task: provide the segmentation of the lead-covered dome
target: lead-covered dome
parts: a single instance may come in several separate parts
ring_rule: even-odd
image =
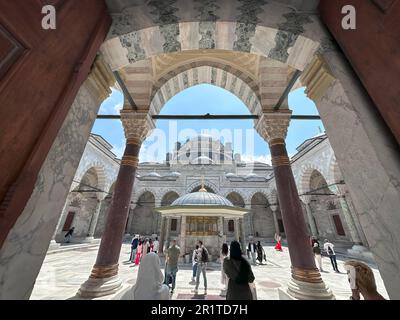
[[[234,207],[234,205],[227,199],[219,195],[213,193],[205,192],[196,192],[187,194],[175,200],[170,206],[206,206],[208,205],[213,206],[217,205],[218,206],[225,206]]]

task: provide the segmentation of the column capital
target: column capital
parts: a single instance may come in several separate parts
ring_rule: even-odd
[[[125,136],[127,140],[127,144],[141,145],[146,138],[150,135],[155,126],[154,120],[153,120],[148,112],[136,112],[132,110],[121,110],[121,120],[124,128]]]
[[[315,102],[317,102],[322,98],[326,91],[332,84],[335,80],[335,78],[332,74],[330,68],[324,59],[322,55],[316,55],[311,62],[306,68],[303,72],[300,78],[300,82],[307,88],[305,92],[309,98]]]
[[[272,211],[275,212],[276,212],[279,206],[277,205],[271,205],[269,206]]]
[[[116,80],[111,69],[108,64],[104,61],[103,57],[100,53],[96,58],[93,64],[87,80],[90,90],[96,97],[100,103],[105,100],[110,96],[112,92],[111,87],[115,86]]]
[[[340,197],[345,197],[347,190],[345,186],[345,185],[334,184],[329,186],[329,190],[337,196]]]
[[[311,199],[311,197],[307,195],[303,195],[299,196],[299,197],[303,203],[308,204],[310,203]]]
[[[271,145],[272,145],[278,142],[281,143],[285,140],[290,122],[291,118],[292,110],[282,110],[278,112],[264,112],[259,119],[255,127],[256,131]]]

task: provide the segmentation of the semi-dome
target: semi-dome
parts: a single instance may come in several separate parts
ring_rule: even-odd
[[[174,171],[175,172],[171,172],[170,174],[167,175],[170,176],[177,177],[181,176],[181,173]]]
[[[185,195],[175,200],[171,205],[172,206],[216,206],[214,205],[221,206],[225,206],[234,207],[234,205],[227,199],[219,195],[212,193],[201,191],[200,192],[196,192]]]
[[[146,175],[148,177],[161,177],[161,175],[155,172],[152,172]]]
[[[201,156],[196,158],[191,161],[191,164],[212,164],[215,162],[212,159],[206,156]]]

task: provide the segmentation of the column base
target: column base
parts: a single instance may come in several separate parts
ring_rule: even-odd
[[[288,288],[286,294],[290,297],[284,298],[285,294],[280,289],[280,298],[283,300],[291,299],[296,300],[335,300],[335,297],[330,289],[326,286],[324,282],[314,283],[306,282],[298,280],[292,278],[288,284]]]
[[[120,290],[122,286],[122,281],[118,275],[106,278],[89,278],[86,282],[82,284],[77,294],[79,297],[86,298],[95,298],[114,294]]]
[[[50,240],[52,241],[50,242],[48,250],[55,250],[59,248],[60,247],[60,243],[58,243],[54,240]]]
[[[117,292],[122,286],[122,282],[118,274],[118,264],[114,265],[108,266],[99,266],[95,265],[92,270],[91,274],[89,278],[86,282],[82,284],[77,294],[79,297],[86,298],[93,298],[100,297],[113,294]]]
[[[91,243],[95,242],[95,238],[92,236],[88,236],[90,237],[86,237],[81,240],[80,243]]]

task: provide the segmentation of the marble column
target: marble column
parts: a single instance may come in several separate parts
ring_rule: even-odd
[[[69,205],[68,199],[68,195],[65,203],[61,212],[61,215],[59,219],[56,227],[54,232],[49,246],[49,250],[53,250],[59,248],[60,246],[60,244],[56,242],[56,239],[58,231],[62,222],[64,222],[64,213],[67,206],[68,203]]]
[[[182,216],[181,218],[181,222],[180,239],[180,244],[181,254],[184,258],[185,257],[186,249],[185,238],[186,240],[186,216]]]
[[[224,222],[224,218],[222,217],[218,217],[217,225],[218,239],[218,248],[222,248],[222,244],[224,243],[224,234],[223,230]]]
[[[78,292],[79,296],[87,298],[99,297],[115,293],[121,288],[122,282],[118,274],[118,269],[120,253],[132,195],[132,191],[136,173],[137,166],[139,161],[138,157],[141,145],[147,136],[154,127],[154,123],[151,118],[147,113],[138,113],[137,112],[121,110],[121,118],[127,139],[126,146],[117,178],[111,204],[96,261],[89,278],[81,287]]]
[[[235,218],[234,221],[235,236],[235,240],[238,241],[239,241],[240,234],[239,229],[239,219],[237,218]]]
[[[318,233],[314,218],[313,217],[310,205],[309,206],[310,201],[309,197],[305,196],[302,196],[303,203],[305,204],[306,211],[307,217],[310,227],[311,231],[311,235],[315,237],[318,237]]]
[[[163,254],[164,252],[165,235],[166,229],[165,231],[166,223],[166,219],[163,215],[161,218],[161,229],[160,233],[159,250],[159,254]]]
[[[291,297],[297,299],[315,300],[318,299],[334,299],[332,292],[326,287],[316,266],[310,243],[302,208],[286,148],[285,141],[292,111],[283,109],[278,112],[272,111],[268,113],[264,113],[257,123],[256,129],[264,139],[268,142],[271,153],[275,179],[280,207],[287,240],[292,267],[291,280],[289,281],[287,293]]]
[[[86,241],[93,241],[94,239],[94,235],[97,224],[102,206],[103,204],[104,196],[101,196],[103,197],[97,200],[98,202],[94,213],[93,213],[89,228],[87,236]]]
[[[170,217],[166,217],[166,223],[165,240],[165,248],[167,249],[169,248],[170,240],[169,241],[170,236],[171,224],[171,219]]]
[[[276,212],[278,208],[278,206],[276,205],[270,205],[270,208],[273,214],[274,224],[275,229],[275,233],[279,235],[280,234],[279,225]]]
[[[244,218],[241,218],[240,221],[241,222],[240,224],[241,230],[240,228],[241,234],[241,240],[242,252],[245,253],[246,253],[246,242],[245,227]]]

